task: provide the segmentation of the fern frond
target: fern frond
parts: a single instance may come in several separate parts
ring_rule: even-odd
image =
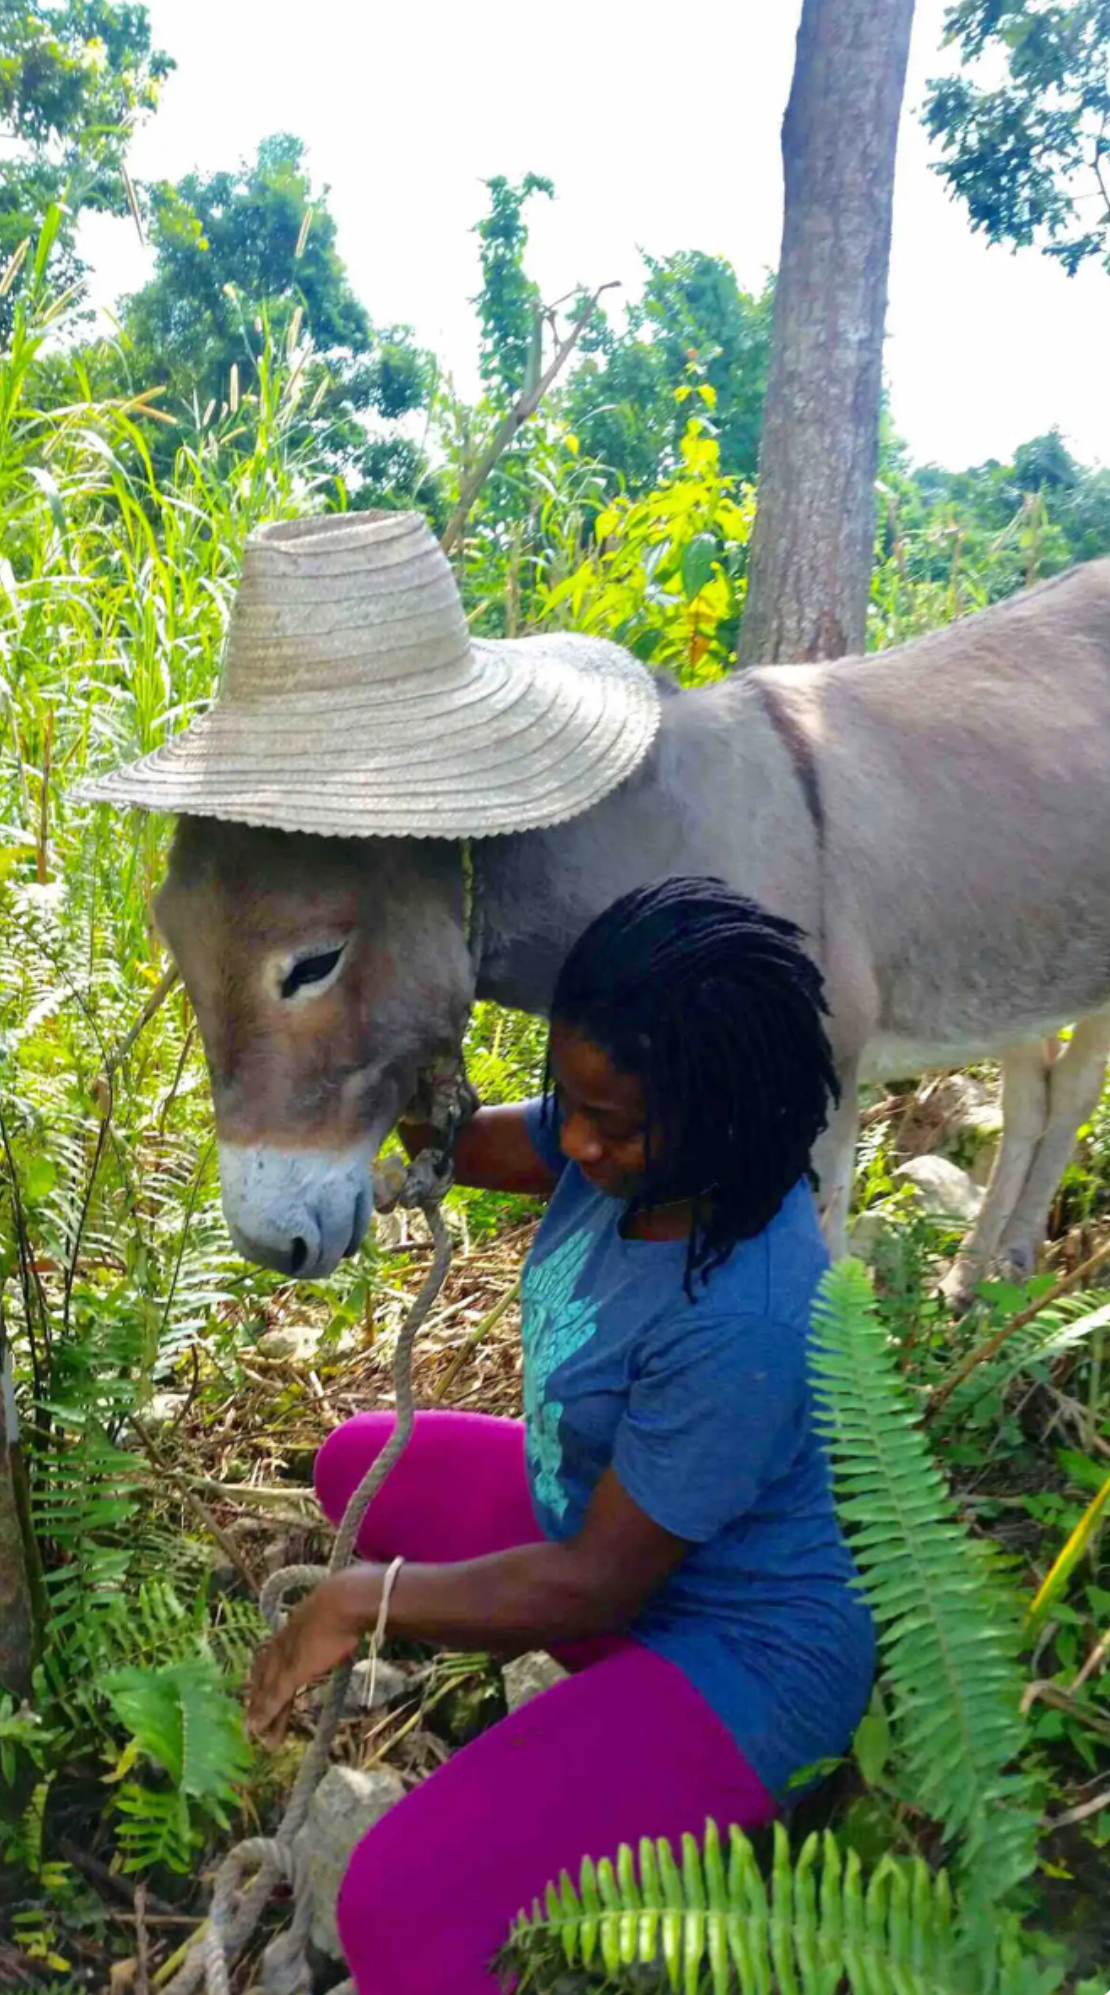
[[[104,1683],[105,1693],[135,1739],[139,1752],[153,1759],[188,1796],[214,1804],[233,1799],[235,1783],[248,1775],[252,1759],[243,1735],[241,1710],[229,1695],[211,1656],[201,1654],[154,1669],[132,1667],[114,1672]]]
[[[230,1827],[229,1807],[251,1770],[252,1758],[243,1733],[241,1708],[228,1692],[213,1658],[204,1653],[156,1669],[128,1668],[114,1672],[104,1683],[105,1694],[133,1737],[122,1762],[128,1768],[140,1755],[150,1759],[169,1779],[169,1789],[128,1781],[120,1788],[116,1804],[124,1817],[120,1838],[128,1854],[128,1868],[162,1860],[177,1869],[188,1868],[188,1853],[202,1838],[201,1822],[213,1821],[223,1828]]]
[[[616,1991],[671,1990],[691,1995],[836,1995],[980,1995],[991,1985],[1002,1995],[1025,1995],[1032,1987],[1020,1965],[990,1983],[960,1958],[946,1873],[932,1874],[922,1859],[883,1858],[867,1879],[855,1852],[843,1853],[831,1832],[810,1836],[792,1862],[786,1831],[778,1824],[769,1890],[747,1838],[733,1826],[725,1848],[716,1825],[709,1822],[702,1847],[686,1835],[679,1862],[666,1840],[640,1842],[638,1856],[622,1845],[615,1862],[583,1862],[577,1890],[566,1873],[515,1923],[502,1961],[521,1975],[521,1989],[554,1990],[568,1967],[582,1971],[582,1986]]]
[[[933,1423],[939,1434],[963,1423],[983,1401],[997,1401],[1018,1376],[1032,1374],[1075,1349],[1110,1324],[1110,1293],[1103,1290],[1082,1292],[1059,1298],[1003,1345],[995,1359],[973,1370],[938,1409]]]
[[[116,1801],[119,1818],[117,1832],[124,1855],[123,1868],[128,1871],[145,1871],[162,1864],[181,1874],[192,1869],[198,1836],[190,1814],[187,1796],[177,1788],[159,1792],[136,1782],[125,1782],[119,1790]]]
[[[838,1505],[877,1625],[896,1741],[906,1769],[906,1791],[962,1845],[960,1869],[966,1893],[996,1904],[1035,1868],[1038,1815],[1034,1778],[1010,1770],[1026,1742],[1016,1619],[979,1548],[959,1523],[944,1479],[927,1445],[861,1264],[847,1260],[833,1268],[822,1281],[814,1322],[813,1359],[820,1419],[831,1454]]]

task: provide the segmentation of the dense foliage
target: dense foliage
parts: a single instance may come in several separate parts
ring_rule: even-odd
[[[966,204],[973,224],[993,241],[1020,246],[1036,243],[1071,275],[1091,257],[1110,265],[1110,7],[1105,0],[1072,0],[1072,4],[1040,4],[1040,0],[958,0],[946,13],[947,41],[962,57],[959,71],[932,84],[926,114],[926,127],[942,144],[938,170]]]
[[[124,215],[135,197],[122,169],[134,125],[156,107],[162,82],[173,66],[168,56],[152,48],[147,9],[118,0],[63,0],[63,4],[42,4],[42,0],[0,0],[0,137],[4,145],[4,169],[0,181],[0,265],[8,264],[28,235],[36,232],[51,204],[65,205],[55,251],[55,275],[61,289],[83,274],[73,246],[75,224],[83,209]],[[0,302],[0,332],[7,331],[18,280]]]

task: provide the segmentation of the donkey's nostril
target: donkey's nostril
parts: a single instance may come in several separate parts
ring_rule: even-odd
[[[305,1266],[308,1259],[308,1246],[306,1240],[300,1236],[295,1236],[291,1244],[290,1261],[290,1272],[293,1277],[299,1276]]]

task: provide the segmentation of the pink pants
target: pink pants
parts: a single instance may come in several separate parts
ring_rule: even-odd
[[[515,1918],[565,1867],[575,1880],[584,1854],[597,1859],[646,1834],[678,1840],[687,1830],[701,1837],[707,1817],[750,1829],[772,1820],[777,1806],[710,1707],[677,1667],[631,1639],[611,1639],[559,1652],[576,1672],[478,1737],[412,1792],[362,1839],[350,1861],[338,1900],[338,1928],[360,1995],[491,1995],[498,1984],[488,1967]],[[522,1425],[485,1415],[444,1410],[419,1412],[410,1446],[371,1505],[358,1545],[364,1557],[442,1563],[475,1557],[540,1539],[526,1482]],[[329,1436],[316,1461],[316,1487],[325,1512],[337,1524],[349,1496],[389,1437],[392,1413],[358,1415]]]

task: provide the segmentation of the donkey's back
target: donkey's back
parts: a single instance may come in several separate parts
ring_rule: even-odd
[[[1110,1004],[1110,559],[1082,566],[1000,605],[885,654],[805,671],[803,683],[783,687],[811,741],[824,810],[828,925],[865,949],[878,1000],[877,1037],[942,1058],[972,1057],[1038,1034]],[[790,668],[765,677],[789,682]]]

